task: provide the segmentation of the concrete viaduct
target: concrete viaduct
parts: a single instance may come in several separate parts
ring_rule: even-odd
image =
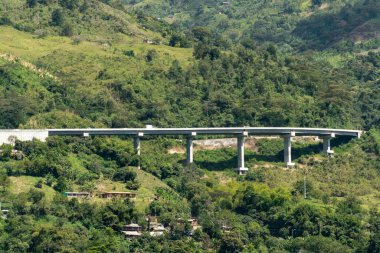
[[[100,135],[110,136],[111,135],[119,135],[130,136],[134,138],[134,146],[136,154],[140,156],[140,144],[142,136],[159,135],[175,136],[177,135],[186,136],[187,140],[186,161],[188,165],[193,164],[193,139],[199,135],[227,135],[236,136],[237,140],[238,154],[238,163],[237,170],[240,174],[244,174],[249,170],[245,167],[244,156],[244,142],[246,137],[250,136],[279,136],[283,138],[284,142],[284,161],[286,166],[290,167],[294,166],[291,157],[291,147],[292,137],[299,136],[317,136],[323,140],[323,150],[326,155],[331,155],[335,152],[331,148],[330,140],[337,136],[350,136],[360,138],[362,131],[356,130],[313,128],[272,127],[232,127],[210,128],[155,128],[150,125],[145,128],[123,128],[97,129],[93,128],[83,129],[52,129],[30,130],[17,129],[13,130],[0,130],[0,144],[5,143],[12,143],[16,139],[23,141],[31,140],[35,138],[43,141],[50,136],[81,136],[86,137]]]

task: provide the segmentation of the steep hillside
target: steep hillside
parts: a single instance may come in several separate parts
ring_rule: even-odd
[[[238,0],[230,1],[198,0],[196,1],[136,1],[125,1],[131,9],[150,14],[186,29],[198,26],[207,26],[217,34],[222,34],[225,39],[231,43],[235,43],[240,40],[254,39],[259,42],[272,42],[277,44],[284,50],[299,50],[335,48],[339,50],[348,51],[352,49],[351,43],[358,43],[365,47],[379,46],[379,19],[380,7],[377,1],[321,1],[317,0],[277,1],[242,1]]]
[[[283,143],[281,139],[255,139],[254,148],[247,147],[246,162],[249,172],[245,177],[236,175],[236,149],[228,147],[221,149],[195,149],[195,164],[184,167],[184,139],[143,137],[140,158],[135,153],[132,140],[125,137],[49,137],[47,141],[16,142],[16,146],[4,145],[0,146],[0,252],[12,253],[57,252],[125,253],[130,252],[217,252],[221,253],[240,252],[380,252],[380,170],[379,166],[380,148],[380,98],[379,1],[369,0],[222,1],[208,0],[185,1],[149,0],[2,0],[0,4],[0,128],[139,127],[149,124],[159,127],[279,126],[352,128],[369,130],[361,140],[334,138],[335,159],[321,154],[322,143],[308,140],[293,143],[293,158],[298,165],[293,169],[283,168]],[[137,194],[136,200],[122,199],[108,200],[98,197],[104,191],[129,191]],[[139,223],[143,232],[138,238],[125,239],[125,224]],[[69,199],[63,194],[68,191],[92,192],[90,199]],[[151,236],[154,224],[147,222],[155,219],[166,228],[162,236]],[[138,163],[143,170],[135,169]]]
[[[183,155],[166,153],[167,149],[180,148],[181,144],[175,140],[144,141],[142,163],[144,171],[138,171],[125,165],[133,165],[136,161],[133,155],[131,142],[112,138],[94,138],[90,139],[70,138],[50,138],[47,143],[33,142],[16,143],[16,148],[25,155],[20,161],[9,152],[9,146],[3,145],[0,160],[0,198],[4,206],[10,211],[6,220],[0,220],[0,249],[10,252],[24,248],[24,252],[34,252],[40,249],[63,250],[98,249],[94,252],[110,252],[106,247],[115,252],[135,252],[142,249],[146,252],[186,252],[197,251],[218,252],[265,250],[271,251],[280,250],[291,252],[309,249],[313,245],[325,252],[350,252],[359,251],[376,252],[378,231],[377,227],[380,207],[378,182],[380,178],[378,165],[379,145],[379,131],[371,131],[361,139],[336,146],[334,160],[318,154],[320,146],[306,142],[293,145],[296,152],[300,152],[297,159],[299,165],[293,170],[285,170],[277,163],[281,154],[281,141],[263,139],[257,142],[258,150],[246,154],[250,171],[245,177],[237,176],[232,170],[236,157],[234,150],[201,150],[196,153],[196,164],[191,167],[182,167]],[[171,229],[167,235],[157,238],[144,234],[140,239],[126,240],[121,236],[122,225],[136,221],[147,230],[149,224],[144,220],[148,214],[154,216]],[[138,194],[135,201],[107,200],[93,197],[88,200],[67,200],[61,192],[72,191],[89,191],[95,194],[105,191],[133,191]],[[191,228],[181,223],[180,219],[188,219],[190,215],[198,217],[202,229],[191,233]]]
[[[111,44],[100,44],[96,42],[84,41],[75,44],[70,38],[50,36],[43,38],[36,38],[30,34],[7,27],[1,27],[0,50],[45,70],[55,77],[45,85],[49,92],[55,94],[47,109],[36,109],[23,115],[21,120],[7,125],[14,128],[21,124],[30,127],[44,127],[44,122],[51,122],[52,111],[70,111],[89,122],[112,127],[140,126],[146,123],[152,123],[158,126],[184,126],[263,125],[282,126],[286,125],[309,126],[354,127],[362,124],[360,104],[366,102],[362,100],[356,102],[365,90],[356,88],[362,83],[350,68],[360,68],[365,62],[359,64],[350,64],[347,69],[334,69],[324,60],[314,60],[309,57],[291,57],[281,53],[272,47],[240,48],[224,54],[213,46],[214,40],[195,48],[196,60],[192,56],[192,50],[161,45],[144,44],[139,40],[123,35]],[[3,72],[11,79],[18,79],[16,69],[9,67],[16,63],[3,60]],[[376,70],[378,54],[365,57],[361,57],[365,61],[372,57],[374,61],[367,63]],[[378,83],[378,72],[371,73],[370,85]],[[50,112],[32,119],[33,123],[28,123],[29,116]],[[19,71],[29,71],[38,76],[35,71],[23,66]],[[210,59],[208,55],[214,55],[213,51],[218,52],[215,59]],[[31,85],[24,79],[23,89]],[[32,95],[28,97],[43,106]],[[375,111],[367,111],[370,115]],[[371,120],[365,127],[370,126]]]
[[[121,33],[135,37],[143,38],[152,36],[155,34],[145,29],[136,22],[135,18],[122,11],[116,9],[97,0],[84,1],[82,0],[77,1],[63,0],[56,1],[32,0],[3,0],[0,6],[1,20],[1,24],[6,25],[10,25],[20,30],[34,33],[36,35],[42,37],[51,34],[58,34],[70,36],[77,35],[84,39],[97,40],[105,40],[112,37],[115,33]]]

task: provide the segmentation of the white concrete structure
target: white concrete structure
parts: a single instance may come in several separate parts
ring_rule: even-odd
[[[249,136],[248,135],[248,132],[244,131],[242,134],[237,137],[237,141],[238,157],[238,166],[237,170],[240,176],[241,175],[246,174],[247,171],[248,173],[248,168],[245,167],[245,148],[244,150],[245,137]]]
[[[334,154],[331,145],[330,140],[336,136],[350,136],[360,138],[362,132],[358,130],[332,129],[316,128],[269,127],[234,127],[212,128],[160,128],[148,127],[144,128],[92,129],[56,129],[24,130],[20,129],[14,130],[0,130],[0,144],[6,143],[13,144],[16,139],[23,141],[29,141],[35,138],[36,139],[43,141],[49,136],[64,136],[68,135],[88,137],[94,135],[128,135],[134,137],[134,147],[137,155],[141,156],[141,142],[140,138],[146,135],[182,135],[187,136],[187,143],[186,162],[188,165],[193,163],[193,139],[198,135],[226,135],[235,136],[238,141],[238,164],[237,169],[241,175],[245,173],[249,169],[245,168],[244,159],[244,138],[250,135],[257,136],[281,136],[284,140],[284,159],[285,165],[290,167],[294,165],[291,158],[291,147],[292,137],[299,136],[317,136],[324,140],[323,150],[326,154],[330,155]],[[140,168],[140,160],[137,167]]]
[[[334,133],[324,136],[319,137],[322,139],[323,139],[323,152],[328,156],[332,157],[334,154],[334,152],[331,148],[331,139],[335,137],[335,134]],[[359,137],[357,138],[360,138],[360,134]]]
[[[137,167],[140,171],[141,167],[141,162],[140,158],[141,154],[141,141],[140,137],[143,137],[144,135],[143,133],[138,133],[136,138],[135,136],[134,138],[134,146],[135,152],[138,157],[138,163]]]
[[[291,147],[292,137],[296,136],[295,135],[295,132],[290,132],[290,133],[283,136],[284,140],[284,161],[286,166],[288,167],[292,167],[295,165],[292,161],[291,154]]]
[[[190,136],[187,137],[187,141],[186,158],[186,163],[187,165],[191,165],[192,164],[194,160],[193,158],[194,154],[193,139],[197,134],[196,132],[191,132]]]
[[[47,130],[31,130],[17,129],[9,130],[3,129],[5,130],[0,130],[0,145],[3,144],[9,144],[14,145],[16,140],[25,141],[30,141],[34,139],[40,140],[41,141],[45,141],[45,140],[49,135],[49,131]]]

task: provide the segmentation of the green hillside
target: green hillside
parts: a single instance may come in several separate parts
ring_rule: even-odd
[[[103,253],[110,252],[221,252],[380,252],[380,130],[380,79],[379,0],[303,0],[287,1],[237,0],[229,1],[199,0],[193,1],[137,0],[4,0],[0,3],[0,128],[35,128],[142,127],[148,123],[158,127],[287,126],[361,129],[367,131],[360,140],[336,138],[332,141],[336,156],[330,159],[321,153],[322,143],[308,139],[293,143],[293,158],[297,165],[293,170],[283,167],[283,144],[281,139],[257,139],[253,145],[246,146],[246,165],[249,169],[247,176],[238,176],[235,171],[237,160],[235,148],[196,149],[193,165],[185,167],[184,141],[183,137],[143,138],[140,159],[134,152],[132,140],[125,137],[49,137],[47,141],[16,142],[15,146],[5,145],[0,146],[0,205],[4,215],[0,220],[0,253],[69,252]],[[137,193],[134,200],[100,198],[99,194],[107,191],[127,191]],[[139,223],[144,232],[140,238],[126,239],[122,234],[125,224]],[[164,235],[156,237],[149,236],[148,217],[154,217],[167,228]],[[90,192],[93,196],[88,199],[69,199],[63,195],[68,191]],[[186,220],[195,217],[201,227],[195,231]],[[136,170],[139,162],[143,170]]]
[[[284,50],[300,50],[333,48],[338,50],[349,51],[353,48],[370,47],[379,47],[379,5],[378,1],[343,0],[339,1],[319,0],[273,1],[262,1],[258,0],[250,1],[239,0],[225,1],[206,0],[186,1],[144,1],[126,0],[132,10],[144,12],[167,21],[183,28],[189,28],[199,26],[206,26],[217,34],[221,34],[228,44],[243,40],[254,40],[258,42],[271,42],[275,43]]]

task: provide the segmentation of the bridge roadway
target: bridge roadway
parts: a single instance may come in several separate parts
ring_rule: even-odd
[[[93,128],[83,129],[48,129],[49,136],[56,135],[81,135],[85,134],[94,135],[137,135],[142,132],[145,135],[190,135],[195,132],[200,135],[213,135],[218,134],[225,135],[232,134],[230,135],[241,134],[245,132],[251,135],[271,136],[272,135],[285,135],[293,133],[297,136],[323,136],[332,134],[346,136],[352,136],[356,137],[361,135],[361,131],[357,130],[332,129],[318,128],[302,128],[280,127],[232,127],[210,128],[152,128],[148,127],[146,128],[119,128],[97,129]]]
[[[299,136],[317,136],[323,140],[323,150],[326,155],[332,156],[334,152],[331,148],[330,140],[337,136],[350,136],[360,138],[362,131],[356,130],[335,129],[315,128],[272,127],[230,127],[208,128],[156,128],[148,126],[145,128],[104,128],[99,129],[95,128],[81,129],[51,129],[29,130],[15,129],[17,130],[0,130],[0,143],[4,143],[13,138],[17,138],[21,140],[30,140],[34,138],[44,140],[49,136],[82,136],[87,137],[95,135],[125,135],[134,137],[134,146],[136,154],[140,155],[140,147],[141,137],[148,135],[179,135],[186,136],[187,140],[187,145],[186,160],[188,165],[193,163],[193,139],[198,135],[231,135],[236,136],[238,145],[238,166],[237,171],[241,174],[245,174],[248,170],[244,164],[244,141],[246,136],[281,136],[284,140],[284,161],[286,166],[290,167],[294,166],[291,157],[291,147],[292,137]]]

